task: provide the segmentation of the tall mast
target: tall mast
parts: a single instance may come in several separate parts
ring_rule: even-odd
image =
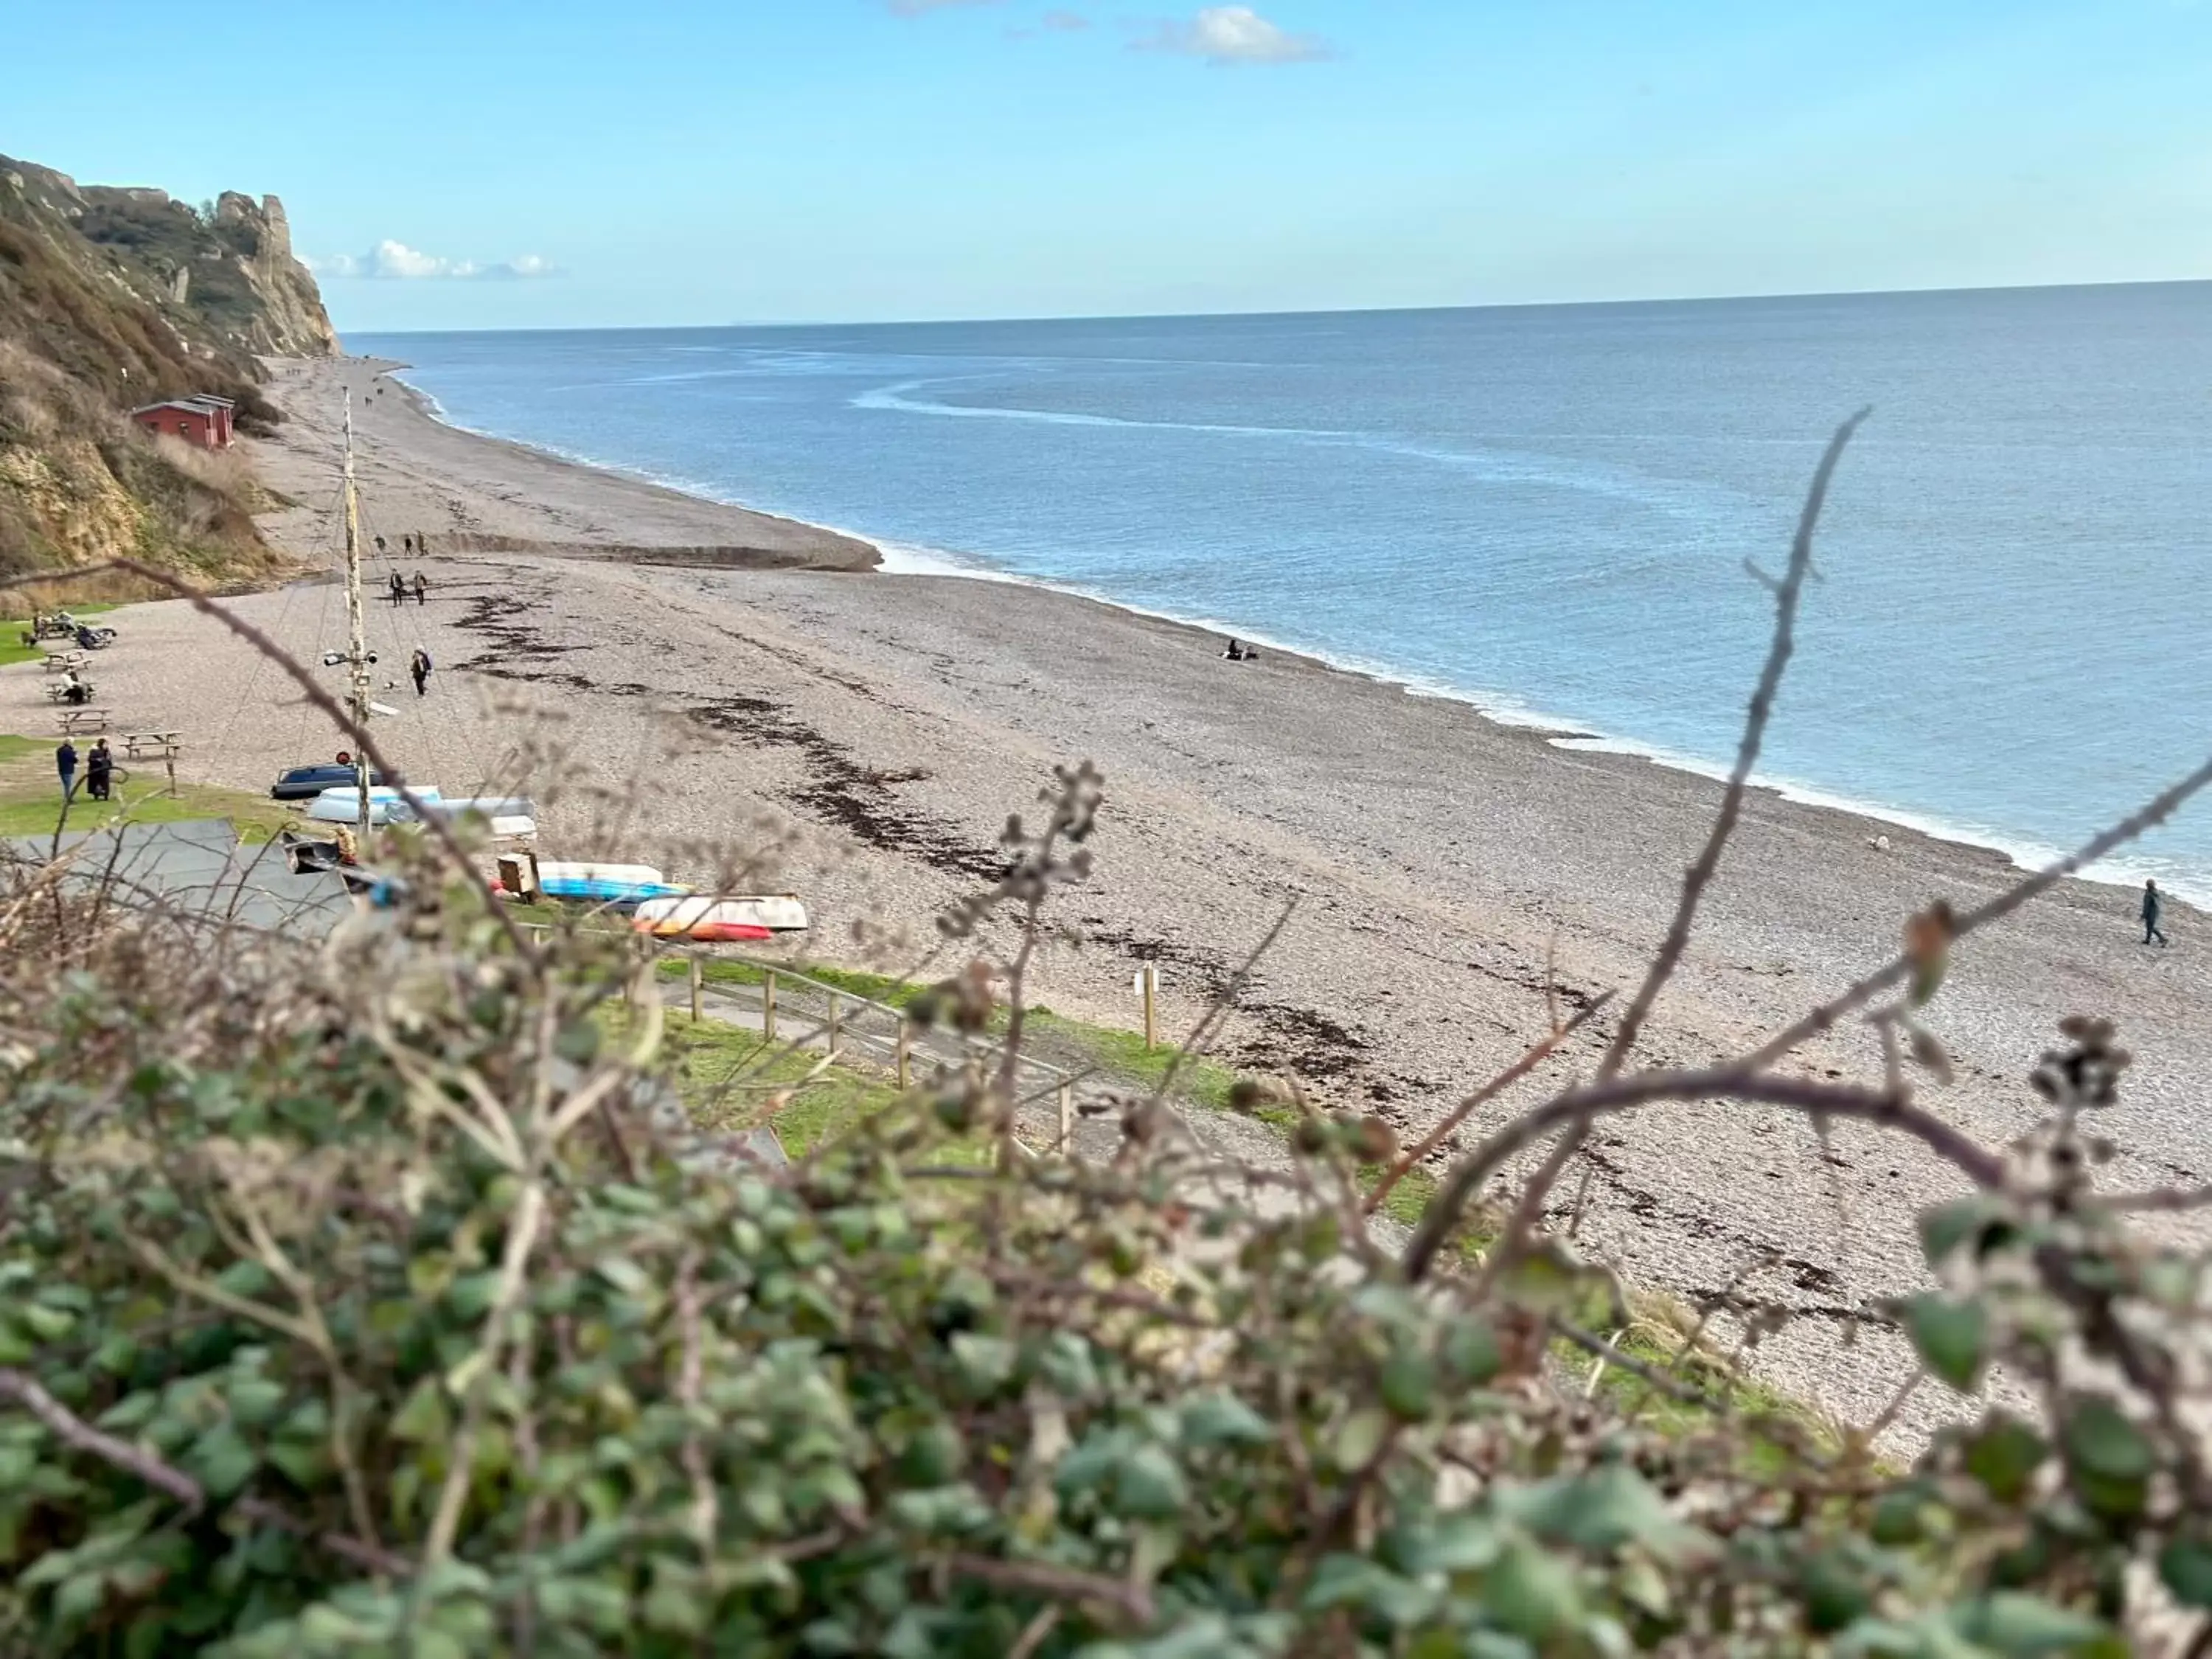
[[[350,388],[344,393],[343,495],[347,607],[349,634],[349,661],[352,713],[357,727],[365,731],[370,714],[370,684],[362,601],[359,526],[355,478]],[[358,814],[356,825],[361,853],[366,855],[371,823],[370,764],[366,748],[356,737],[355,740]]]

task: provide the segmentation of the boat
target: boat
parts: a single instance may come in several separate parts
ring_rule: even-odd
[[[439,797],[423,799],[422,817],[433,817],[452,823],[472,815],[484,821],[494,838],[533,840],[537,832],[534,803],[526,797],[483,797],[447,799]],[[404,816],[395,821],[408,821]]]
[[[810,922],[801,902],[791,895],[716,897],[704,894],[682,897],[650,899],[638,904],[634,924],[636,931],[664,938],[682,938],[701,943],[766,941],[783,934],[806,931]]]
[[[323,789],[307,806],[306,816],[313,821],[377,827],[417,821],[415,810],[395,787],[373,787],[368,791],[366,813],[357,787],[343,787]],[[426,806],[440,801],[440,792],[434,788],[414,787],[410,792]]]
[[[547,897],[626,907],[655,900],[683,897],[693,891],[690,887],[668,882],[661,870],[647,866],[539,860],[536,867],[538,889]]]

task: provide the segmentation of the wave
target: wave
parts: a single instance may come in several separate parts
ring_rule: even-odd
[[[1065,427],[1281,440],[1359,450],[1467,471],[1486,483],[1525,485],[1623,501],[1686,521],[1709,525],[1718,514],[1739,511],[1750,504],[1747,497],[1713,487],[1662,482],[1644,475],[1510,450],[1462,450],[1355,430],[1212,422],[1148,421],[1076,411],[1043,410],[1000,404],[963,404],[910,396],[924,388],[988,380],[990,375],[913,379],[861,392],[850,400],[853,408],[959,419],[994,420]]]

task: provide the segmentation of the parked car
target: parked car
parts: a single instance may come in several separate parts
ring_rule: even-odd
[[[280,775],[270,793],[272,799],[281,801],[311,800],[330,787],[356,787],[359,780],[354,766],[325,763],[291,769]],[[385,786],[388,781],[381,772],[372,772],[371,787]]]

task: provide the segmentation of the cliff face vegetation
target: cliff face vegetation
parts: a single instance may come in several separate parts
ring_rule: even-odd
[[[209,392],[234,399],[242,430],[265,430],[281,416],[260,393],[258,355],[324,355],[337,344],[312,276],[294,257],[282,204],[231,192],[198,210],[154,190],[82,187],[57,172],[0,156],[0,574],[73,567],[123,554],[179,568],[210,581],[251,577],[275,563],[250,518],[257,490],[240,461],[148,436],[127,420],[130,409],[162,398]]]

